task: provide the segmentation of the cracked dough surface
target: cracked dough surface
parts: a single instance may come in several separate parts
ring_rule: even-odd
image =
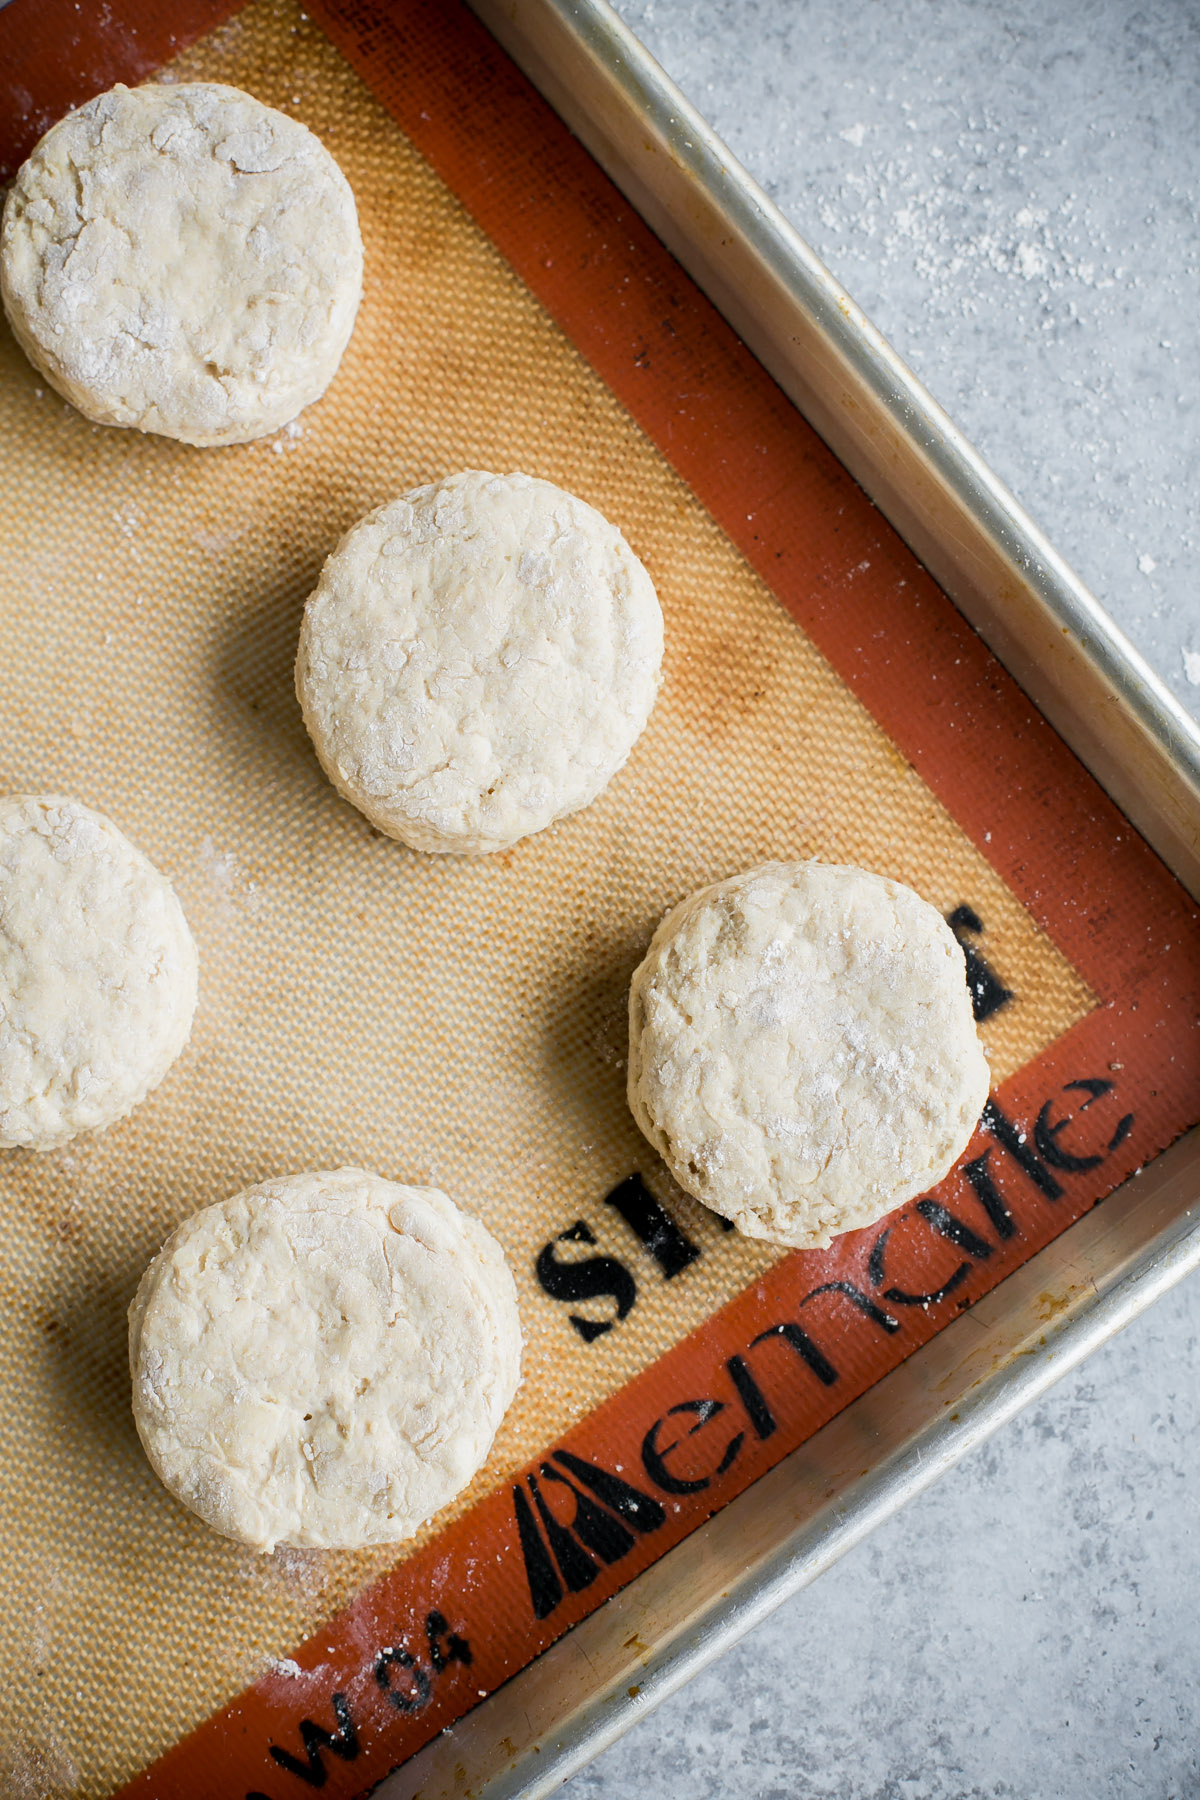
[[[358,1168],[273,1179],[196,1214],[179,1227],[144,1274],[129,1314],[134,1419],[151,1464],[172,1493],[222,1534],[269,1552],[277,1545],[349,1548],[404,1540],[458,1493],[481,1466],[520,1379],[521,1334],[514,1281],[495,1238],[438,1190],[401,1185]]]
[[[495,852],[594,801],[623,765],[648,719],[657,692],[663,645],[662,616],[652,582],[619,530],[584,502],[540,478],[469,471],[421,488],[367,516],[347,534],[327,561],[305,611],[296,668],[297,694],[321,763],[334,785],[382,831],[423,852]]]
[[[101,1129],[126,1115],[160,1082],[187,1042],[197,998],[197,958],[193,939],[172,886],[108,819],[68,797],[17,795],[0,798],[0,1147],[56,1148],[82,1131]]]
[[[969,1141],[988,1095],[989,1068],[976,1033],[962,950],[938,911],[901,883],[853,867],[802,862],[769,864],[691,895],[664,918],[633,978],[630,997],[629,1101],[635,1120],[684,1188],[750,1235],[801,1248],[827,1245],[835,1235],[873,1222],[933,1186],[948,1172]]]
[[[132,426],[202,446],[240,443],[279,429],[326,390],[349,339],[361,294],[362,250],[353,195],[336,162],[307,127],[236,89],[217,83],[113,87],[50,128],[20,170],[7,199],[0,236],[0,292],[15,335],[36,369],[87,417],[102,424]]]

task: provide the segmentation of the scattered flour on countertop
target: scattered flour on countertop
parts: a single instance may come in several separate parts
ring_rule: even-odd
[[[814,0],[802,9],[776,4],[755,8],[755,45],[747,49],[739,8],[701,12],[694,0],[620,0],[618,8],[1000,475],[1160,672],[1195,706],[1179,655],[1200,633],[1200,600],[1192,576],[1198,537],[1193,501],[1200,479],[1200,339],[1194,329],[1200,277],[1200,141],[1193,128],[1200,78],[1187,9],[1161,8],[1080,33],[1077,9],[1060,0],[981,10],[966,0],[940,0],[934,29],[906,34],[867,0]],[[1131,575],[1146,542],[1155,543],[1154,569]]]

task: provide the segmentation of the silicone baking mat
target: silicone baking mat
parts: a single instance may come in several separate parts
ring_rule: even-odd
[[[202,999],[190,1048],[160,1091],[127,1122],[47,1156],[12,1151],[0,1159],[5,1295],[2,1522],[7,1580],[1,1770],[14,1795],[185,1799],[361,1793],[732,1496],[1199,1117],[1200,938],[1190,904],[754,361],[471,16],[450,3],[254,0],[164,67],[160,78],[227,80],[305,120],[337,156],[357,195],[367,253],[366,297],[344,365],[326,398],[273,440],[207,453],[89,424],[48,390],[5,333],[0,401],[0,536],[4,558],[0,781],[75,794],[109,814],[173,877],[201,946]],[[143,1460],[129,1415],[124,1312],[142,1267],[180,1217],[269,1174],[346,1162],[445,1188],[500,1236],[517,1276],[527,1341],[524,1385],[485,1468],[460,1501],[400,1553],[257,1555],[217,1537],[167,1497]],[[989,1115],[959,1167],[933,1195],[824,1252],[784,1256],[738,1237],[672,1185],[623,1103],[627,980],[663,910],[694,887],[772,856],[854,861],[909,882],[950,917],[964,944],[996,1083]],[[381,837],[321,777],[290,686],[299,612],[325,554],[356,516],[409,487],[463,466],[534,472],[566,485],[620,523],[658,583],[668,626],[664,689],[643,741],[601,802],[559,828],[479,862],[423,857]],[[123,75],[138,79],[230,6],[128,4],[88,17],[55,1],[15,1],[0,17],[0,57],[9,71],[8,169],[58,111]]]

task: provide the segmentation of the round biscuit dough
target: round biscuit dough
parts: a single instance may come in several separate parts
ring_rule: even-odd
[[[197,956],[191,933],[171,885],[108,819],[71,798],[15,794],[0,798],[0,1148],[54,1149],[84,1130],[99,1130],[130,1113],[162,1079],[188,1040],[197,995]]]
[[[825,1246],[837,1234],[870,1224],[941,1180],[967,1146],[988,1095],[990,1070],[976,1033],[962,950],[937,910],[901,883],[851,866],[774,862],[701,890],[665,916],[632,980],[628,1099],[635,1119],[683,1187],[749,1235],[796,1247]]]
[[[587,504],[543,479],[469,471],[421,488],[371,514],[350,530],[329,558],[305,610],[296,668],[297,692],[319,759],[334,785],[382,831],[424,852],[479,853],[500,850],[591,803],[621,768],[645,725],[657,694],[663,646],[662,616],[651,579],[618,530]]]
[[[178,1228],[144,1274],[129,1314],[134,1419],[150,1462],[169,1490],[217,1531],[267,1553],[277,1546],[349,1548],[403,1541],[463,1489],[483,1462],[520,1379],[521,1334],[514,1281],[495,1238],[438,1190],[401,1185],[361,1169],[346,1168],[274,1179],[197,1213]]]
[[[0,293],[15,335],[33,364],[61,394],[97,423],[134,427],[201,446],[241,443],[279,429],[325,392],[349,340],[361,294],[362,250],[353,195],[334,159],[307,127],[234,88],[210,82],[111,89],[64,118],[41,139],[11,185],[0,229]]]

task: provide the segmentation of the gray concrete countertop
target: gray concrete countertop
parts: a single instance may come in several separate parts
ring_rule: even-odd
[[[617,0],[623,16],[897,348],[1186,706],[1200,714],[1200,587],[1195,568],[1200,466],[1200,8],[1196,1],[902,0]],[[1195,1521],[1200,1480],[1200,1282],[1177,1290],[1055,1391],[568,1784],[575,1800],[615,1800],[650,1789],[659,1800],[735,1795],[744,1800],[1088,1800],[1190,1800],[1200,1794],[1200,1582]]]

